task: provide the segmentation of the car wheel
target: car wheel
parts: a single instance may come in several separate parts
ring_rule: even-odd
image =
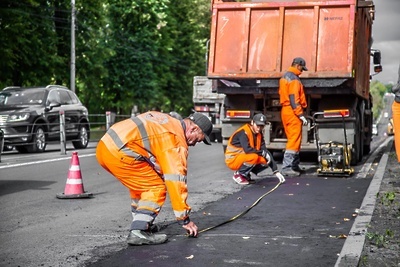
[[[46,143],[46,136],[44,128],[41,126],[36,126],[34,132],[33,136],[32,143],[31,145],[26,146],[28,152],[32,153],[33,152],[44,152],[47,144]]]
[[[72,143],[75,149],[82,149],[87,147],[88,146],[90,134],[87,125],[81,125],[79,129],[78,140],[74,141],[72,141]]]

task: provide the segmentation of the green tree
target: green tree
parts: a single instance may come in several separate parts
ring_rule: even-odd
[[[180,1],[156,0],[143,0],[127,3],[116,0],[111,0],[107,6],[107,10],[109,21],[109,31],[107,31],[107,39],[113,53],[107,61],[106,66],[110,74],[104,81],[104,96],[113,104],[109,107],[118,113],[126,113],[130,111],[133,105],[137,105],[140,112],[152,109],[167,111],[175,110],[186,115],[192,107],[192,76],[204,74],[206,43],[209,33],[208,25],[210,16],[209,0],[197,0],[189,3]]]
[[[169,76],[166,86],[163,87],[164,95],[169,97],[165,102],[164,108],[168,110],[175,110],[183,114],[188,114],[193,106],[192,100],[193,82],[193,76],[205,74],[205,65],[206,43],[209,36],[210,5],[210,1],[200,0],[196,0],[188,2],[184,1],[171,0],[168,15],[168,23],[163,36],[170,36],[174,41],[168,52],[171,63],[169,67],[173,75]]]
[[[112,99],[110,107],[118,113],[129,113],[134,105],[138,106],[140,110],[150,109],[156,106],[160,99],[160,89],[159,82],[160,78],[154,67],[162,61],[157,53],[160,45],[159,25],[162,25],[167,1],[147,0],[141,0],[130,2],[115,0],[109,0],[106,8],[109,16],[109,31],[106,37],[113,52],[105,63],[109,73],[108,77],[104,82],[105,95]]]
[[[373,102],[373,109],[372,109],[374,116],[374,120],[376,120],[381,112],[385,106],[383,105],[387,105],[383,102],[384,97],[383,97],[386,92],[387,94],[387,88],[385,85],[378,81],[375,80],[370,83],[370,92],[372,96]]]
[[[54,7],[48,5],[48,1],[42,0],[33,0],[29,1],[25,0],[17,1],[5,0],[0,3],[0,28],[2,44],[2,53],[0,53],[0,85],[3,87],[12,85],[21,86],[40,85],[52,83],[55,74],[57,70],[57,63],[62,62],[62,57],[58,55],[57,46],[57,37],[55,29],[56,21]],[[58,27],[62,27],[63,22],[59,20]],[[66,66],[65,70],[69,69]]]
[[[109,30],[107,26],[108,21],[104,4],[104,0],[86,0],[86,1],[76,1],[76,30],[75,34],[76,40],[76,92],[79,96],[81,100],[89,109],[92,114],[97,113],[101,113],[108,109],[108,104],[112,99],[104,94],[104,86],[103,82],[108,76],[108,71],[105,65],[105,61],[112,55],[113,51],[108,43],[107,34]]]
[[[89,0],[76,2],[76,29],[75,33],[76,93],[88,108],[91,114],[111,110],[127,115],[136,104],[141,112],[151,109],[160,109],[167,112],[174,110],[186,115],[192,107],[192,88],[193,76],[205,74],[205,64],[206,44],[209,34],[210,13],[209,0],[193,0],[189,2],[172,0],[138,0],[133,2],[118,0]],[[71,5],[69,0],[58,1],[52,0],[25,0],[17,1],[5,0],[0,3],[0,31],[2,39],[2,53],[0,53],[0,86],[18,85],[22,86],[56,84],[70,86],[71,18]]]

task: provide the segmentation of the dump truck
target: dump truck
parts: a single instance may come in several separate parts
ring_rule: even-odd
[[[210,137],[211,141],[222,142],[221,127],[221,123],[220,118],[222,111],[223,113],[222,107],[225,95],[216,93],[212,87],[212,81],[205,76],[195,76],[193,79],[193,98],[194,110],[203,114],[207,116],[211,121],[213,125],[213,130]]]
[[[304,113],[310,122],[308,126],[303,126],[301,151],[317,151],[312,119],[314,113],[328,111],[330,115],[318,118],[318,135],[322,142],[344,142],[343,123],[345,124],[348,148],[351,152],[351,162],[353,166],[361,161],[362,157],[370,152],[373,119],[372,112],[372,98],[369,90],[370,76],[379,73],[382,69],[380,62],[381,52],[372,48],[373,41],[371,35],[375,11],[373,2],[362,0],[306,0],[302,1],[290,0],[227,1],[211,0],[212,17],[208,53],[207,78],[211,80],[215,92],[225,95],[221,120],[223,145],[225,149],[228,139],[237,128],[250,120],[254,114],[260,112],[266,115],[269,122],[263,130],[267,148],[272,151],[283,151],[287,142],[280,114],[281,109],[278,92],[280,79],[290,66],[294,58],[301,57],[306,60],[308,71],[303,72],[300,77],[305,89],[308,106]],[[346,115],[343,122],[342,114]],[[334,110],[339,110],[335,116]]]

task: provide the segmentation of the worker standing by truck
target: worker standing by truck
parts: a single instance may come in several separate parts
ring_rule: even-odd
[[[279,81],[279,87],[280,103],[282,107],[281,112],[281,118],[287,139],[286,148],[284,154],[282,166],[282,174],[289,176],[299,176],[302,171],[299,165],[300,161],[299,152],[300,152],[302,131],[302,125],[307,125],[308,122],[304,115],[303,110],[307,107],[307,103],[304,91],[304,89],[299,77],[302,72],[308,70],[306,67],[306,63],[304,59],[299,57],[295,57],[290,67],[288,70]]]
[[[332,141],[350,146],[350,163],[355,166],[371,149],[373,114],[373,104],[370,92],[370,77],[382,71],[380,51],[372,48],[372,28],[375,12],[374,1],[354,0],[333,1],[329,0],[308,1],[296,0],[284,1],[268,0],[226,2],[221,0],[212,0],[212,10],[210,35],[207,57],[207,78],[212,81],[212,91],[224,95],[224,101],[221,107],[221,136],[225,148],[232,133],[242,125],[244,119],[249,120],[254,112],[261,112],[267,117],[270,124],[266,128],[265,135],[266,147],[271,151],[279,151],[290,150],[285,141],[295,139],[286,135],[282,120],[280,96],[278,92],[279,80],[296,57],[305,55],[309,69],[301,74],[301,83],[298,79],[285,82],[286,86],[293,84],[303,84],[307,98],[307,108],[298,112],[304,112],[304,118],[311,118],[317,112],[333,110],[348,110],[345,120],[346,131],[350,131],[345,139],[341,114],[336,114],[319,121],[318,135],[321,142],[326,143]],[[310,131],[302,135],[301,150],[319,151],[315,137],[316,128],[310,128]],[[371,73],[371,55],[373,58],[374,74]],[[293,120],[300,121],[297,113],[292,116]],[[282,109],[293,113],[290,106]],[[285,100],[290,103],[288,94]],[[300,129],[299,122],[295,128]],[[294,67],[298,74],[302,73]],[[302,26],[296,26],[300,21]]]

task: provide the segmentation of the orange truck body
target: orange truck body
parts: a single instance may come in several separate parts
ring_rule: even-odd
[[[217,0],[212,0],[211,4],[212,12],[207,77],[213,81],[213,90],[226,95],[224,110],[228,113],[230,109],[250,110],[250,114],[261,111],[271,119],[271,130],[267,134],[270,149],[284,149],[284,136],[278,133],[281,130],[279,108],[276,102],[279,79],[288,68],[295,57],[301,57],[306,60],[308,71],[303,72],[301,76],[309,102],[308,114],[311,119],[313,113],[327,108],[336,109],[349,108],[354,120],[358,116],[366,122],[359,127],[366,127],[365,134],[358,136],[350,131],[350,138],[362,140],[353,140],[354,146],[365,147],[368,152],[372,128],[372,103],[369,92],[372,25],[374,17],[374,6],[372,1],[358,0],[310,0],[306,1],[284,0],[265,0],[236,2]],[[225,117],[222,136],[226,141],[231,133],[245,120]],[[315,143],[312,138],[304,137],[303,148],[308,149],[315,149]],[[349,95],[352,100],[340,101],[343,95]],[[246,104],[237,99],[239,94]],[[360,155],[366,152],[354,151]],[[328,103],[330,99],[337,104]]]

